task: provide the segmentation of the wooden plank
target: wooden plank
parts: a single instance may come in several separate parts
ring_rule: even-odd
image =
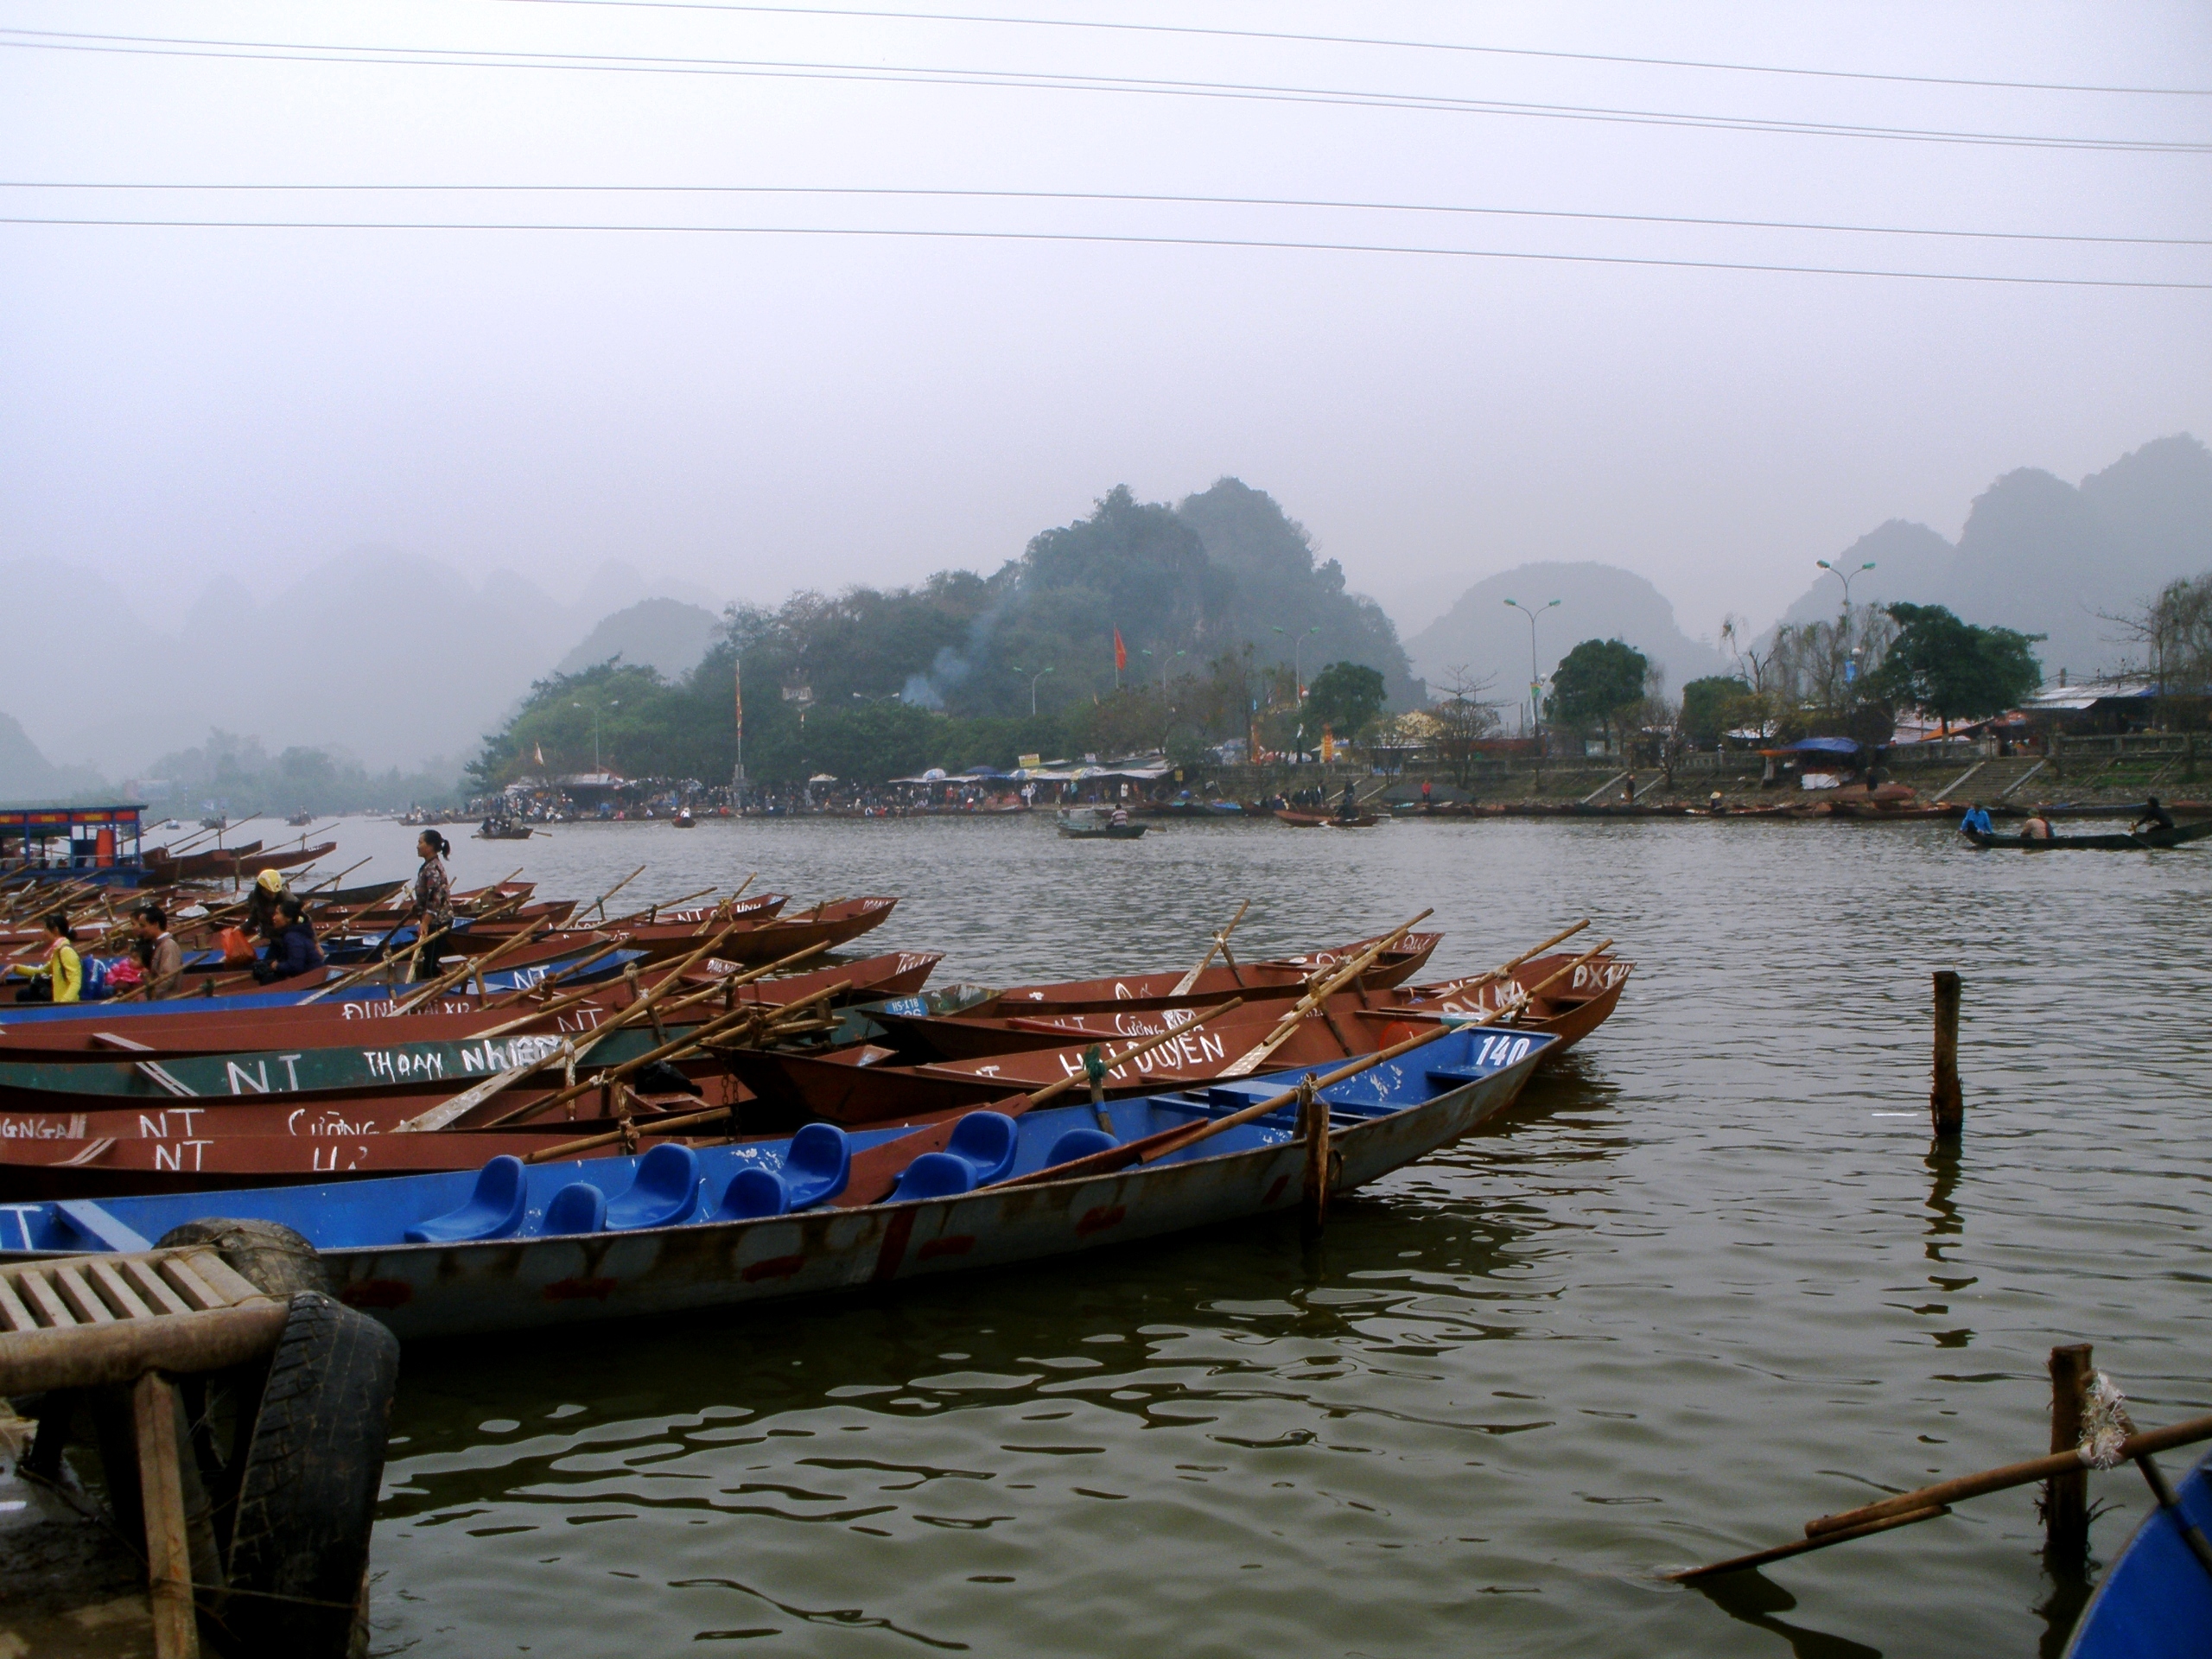
[[[156,1314],[179,1314],[189,1313],[191,1309],[156,1271],[153,1263],[147,1260],[131,1259],[118,1264],[130,1282],[146,1300]]]
[[[194,1263],[182,1256],[168,1256],[160,1260],[159,1271],[185,1301],[196,1310],[219,1310],[228,1305],[228,1299],[216,1293],[195,1270]]]
[[[8,1332],[22,1332],[37,1328],[37,1322],[16,1291],[11,1278],[7,1275],[0,1275],[0,1319],[4,1319]]]
[[[79,1264],[73,1262],[57,1264],[52,1274],[56,1290],[84,1325],[95,1326],[114,1323],[116,1316],[99,1298],[85,1278]]]
[[[86,1261],[86,1272],[92,1285],[110,1307],[123,1319],[142,1319],[154,1317],[154,1312],[132,1289],[112,1263],[94,1257]]]
[[[265,1299],[265,1294],[235,1271],[219,1255],[209,1250],[194,1251],[189,1259],[194,1271],[211,1289],[232,1306]]]
[[[41,1272],[35,1268],[22,1274],[17,1284],[41,1325],[57,1328],[73,1328],[78,1323],[47,1282]]]
[[[177,1405],[172,1385],[158,1373],[150,1372],[138,1378],[131,1390],[140,1486],[146,1529],[149,1595],[154,1618],[156,1659],[197,1659],[199,1649],[191,1578],[190,1547],[186,1522],[177,1433]]]

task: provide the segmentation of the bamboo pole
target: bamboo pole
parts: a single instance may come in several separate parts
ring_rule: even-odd
[[[1169,995],[1179,997],[1188,995],[1217,953],[1225,952],[1229,936],[1241,922],[1249,909],[1249,897],[1240,904],[1239,910],[1228,925],[1216,933],[1207,950],[1197,964],[1182,976]]]
[[[638,877],[649,867],[645,864],[642,864],[598,898],[592,906],[603,919],[605,913],[604,906],[606,902]]]
[[[1275,1050],[1289,1039],[1307,1014],[1345,985],[1357,979],[1385,951],[1433,912],[1428,908],[1382,938],[1336,970],[1319,970],[1308,983],[1308,989],[1278,1020],[1267,1037],[1224,1070],[1222,1076],[1229,1077],[1247,1076],[1258,1070]]]
[[[1808,1522],[1804,1538],[1772,1548],[1666,1575],[1676,1582],[1688,1582],[1746,1568],[1948,1512],[1948,1505],[1975,1497],[2063,1476],[2084,1467],[2079,1449],[2069,1449],[2044,1457],[1942,1482]],[[2130,1435],[2119,1447],[2118,1459],[2139,1461],[2163,1451],[2212,1438],[2212,1414]]]

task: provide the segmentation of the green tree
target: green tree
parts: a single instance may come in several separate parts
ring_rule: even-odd
[[[1984,627],[1965,622],[1944,607],[1900,603],[1886,607],[1900,630],[1872,677],[1874,691],[1897,703],[1915,705],[1948,724],[1952,719],[1978,719],[2002,713],[2031,695],[2041,683],[2041,666],[2031,647],[2040,638],[1999,627]]]
[[[1738,723],[1738,715],[1749,706],[1752,695],[1751,686],[1740,677],[1713,676],[1690,681],[1682,688],[1681,723],[1683,734],[1694,747],[1704,749],[1717,748],[1725,732]]]
[[[1649,664],[1645,655],[1619,639],[1591,639],[1577,645],[1558,664],[1553,675],[1553,694],[1547,700],[1547,716],[1580,729],[1592,726],[1615,730],[1624,740],[1641,708]]]
[[[1385,702],[1385,683],[1382,674],[1363,664],[1341,661],[1326,664],[1310,682],[1302,714],[1309,747],[1318,743],[1323,727],[1328,728],[1338,741],[1352,741],[1376,720]]]

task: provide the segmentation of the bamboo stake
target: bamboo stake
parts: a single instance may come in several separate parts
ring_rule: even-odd
[[[1188,995],[1216,954],[1226,951],[1228,937],[1241,922],[1249,908],[1249,898],[1241,904],[1237,912],[1229,924],[1214,935],[1211,944],[1198,963],[1182,976],[1169,995],[1179,997]]]

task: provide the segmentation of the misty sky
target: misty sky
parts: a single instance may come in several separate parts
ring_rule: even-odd
[[[2193,283],[2196,291],[1967,283],[1339,251],[1034,240],[410,229],[158,229],[0,224],[0,557],[97,563],[133,585],[150,620],[219,571],[285,582],[350,546],[380,543],[572,591],[609,558],[726,596],[776,601],[794,586],[911,581],[947,563],[989,569],[1117,482],[1170,499],[1231,474],[1274,493],[1410,633],[1478,578],[1529,558],[1603,559],[1649,575],[1702,635],[1728,610],[1769,620],[1846,543],[1896,514],[1955,535],[1974,493],[2023,464],[2077,479],[2155,435],[2212,426],[2212,248],[1939,238],[1318,208],[917,196],[124,192],[22,188],[36,183],[722,186],[1260,197],[2108,237],[2212,238],[2212,98],[1977,88],[1177,34],[520,0],[259,5],[0,1],[0,122],[5,216],[982,230],[1391,245]],[[1026,16],[1200,25],[1991,80],[2212,89],[2212,8],[2195,5],[1580,6],[1033,3]],[[1402,106],[1408,97],[2198,148],[2164,151],[1808,135]],[[1005,85],[1007,74],[1302,88],[1369,103]],[[242,60],[213,54],[279,47],[488,53],[458,64]],[[628,72],[609,60],[831,65],[808,76]],[[573,54],[571,69],[512,67],[515,54]]]

